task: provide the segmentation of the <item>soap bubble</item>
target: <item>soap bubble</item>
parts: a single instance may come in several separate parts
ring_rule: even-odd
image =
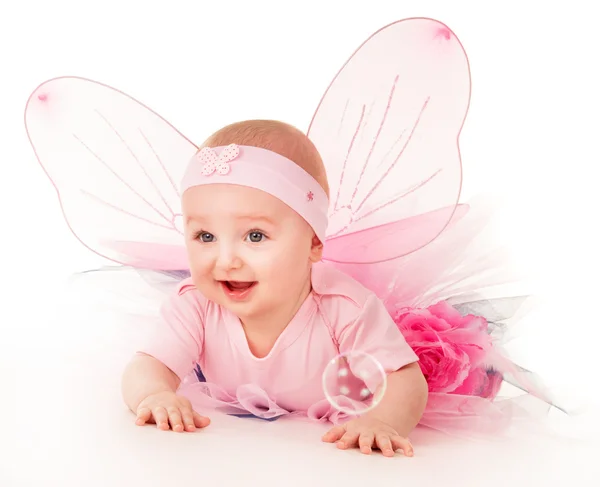
[[[359,415],[368,412],[379,404],[385,392],[387,380],[385,371],[380,363],[373,357],[366,353],[358,351],[351,351],[337,356],[328,363],[323,373],[322,383],[325,396],[331,405],[341,412],[351,415]]]

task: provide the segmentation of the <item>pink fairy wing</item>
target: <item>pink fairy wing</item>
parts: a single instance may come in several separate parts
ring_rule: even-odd
[[[468,211],[468,207],[464,206],[457,207],[452,206],[427,213],[406,218],[397,222],[392,222],[352,233],[342,235],[328,239],[323,254],[323,259],[337,263],[377,263],[397,257],[406,255],[416,250],[415,244],[423,241],[430,242],[432,228],[438,228],[443,224],[444,228],[450,219],[462,217]]]
[[[336,248],[327,254],[347,263],[365,263],[380,262],[406,255],[430,243],[443,231],[453,217],[460,195],[462,175],[458,139],[468,108],[470,96],[470,74],[466,55],[456,36],[442,23],[428,19],[407,19],[387,26],[370,37],[351,57],[336,76],[320,102],[307,133],[323,157],[329,178],[331,202],[327,245]],[[335,253],[341,237],[360,232],[360,252],[347,252],[341,260]]]
[[[82,243],[96,253],[121,264],[156,270],[179,270],[188,268],[183,238],[178,186],[188,161],[197,152],[197,147],[160,116],[139,102],[117,90],[97,82],[75,77],[63,77],[50,80],[39,86],[29,98],[25,112],[25,123],[30,142],[42,167],[56,188],[61,206],[69,228]]]
[[[390,255],[397,245],[400,250],[406,249],[403,245],[409,244],[429,230],[431,222],[444,215],[444,211],[417,216],[371,229],[345,235],[328,240],[324,248],[323,260],[327,261],[361,283],[376,294],[384,303],[392,315],[399,309],[405,307],[419,307],[433,299],[444,296],[444,290],[448,287],[451,291],[459,285],[466,271],[460,268],[460,260],[464,251],[471,243],[471,234],[462,232],[459,224],[466,225],[465,218],[471,209],[467,204],[456,205],[451,220],[444,230],[445,238],[440,238],[416,252],[409,253],[393,260],[381,261],[361,259],[362,255]],[[470,271],[480,271],[479,267],[469,266]],[[473,226],[472,232],[480,231],[480,227]],[[398,234],[404,231],[406,236]]]

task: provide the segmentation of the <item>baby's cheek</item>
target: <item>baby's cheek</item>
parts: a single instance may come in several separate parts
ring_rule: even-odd
[[[277,277],[280,272],[281,268],[285,265],[285,261],[279,253],[273,252],[260,252],[262,253],[245,256],[244,261],[245,265],[250,268],[259,280],[270,280]]]
[[[273,281],[289,280],[300,273],[300,268],[297,258],[296,260],[291,252],[289,255],[283,255],[275,256],[269,261],[267,273]]]
[[[309,276],[309,263],[303,262],[298,258],[291,257],[286,258],[277,263],[273,270],[271,279],[272,287],[276,289],[278,294],[284,294],[288,291],[293,294],[297,293],[299,289],[303,288]]]
[[[199,290],[204,289],[210,284],[213,284],[213,279],[209,269],[203,262],[195,260],[190,260],[190,272],[192,280],[196,286]]]
[[[212,278],[209,279],[201,275],[196,277],[192,272],[192,280],[196,288],[205,298],[209,300],[220,304],[222,299],[221,290],[220,285],[215,283]]]
[[[212,257],[206,252],[201,252],[196,249],[188,251],[188,258],[191,272],[196,275],[200,276],[209,274],[212,268]]]

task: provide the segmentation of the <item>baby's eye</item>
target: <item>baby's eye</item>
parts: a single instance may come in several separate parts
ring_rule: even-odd
[[[264,237],[265,237],[263,233],[258,231],[253,231],[248,234],[248,238],[250,242],[254,243],[258,243],[262,241]]]
[[[198,235],[198,237],[201,241],[205,243],[209,243],[214,241],[214,236],[211,234],[207,232],[200,232]]]

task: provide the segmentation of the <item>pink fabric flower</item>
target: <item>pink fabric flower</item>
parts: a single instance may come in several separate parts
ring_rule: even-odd
[[[442,301],[426,309],[403,310],[395,317],[395,321],[409,344],[418,356],[421,369],[427,380],[430,392],[449,393],[490,397],[496,394],[502,380],[501,375],[487,370],[485,362],[487,355],[492,350],[492,341],[487,331],[488,322],[485,318],[472,315],[463,316],[447,302]]]
[[[227,175],[230,171],[230,162],[237,158],[240,152],[239,147],[234,144],[230,144],[222,150],[221,154],[217,155],[213,148],[205,147],[197,153],[197,159],[203,164],[202,173],[205,176],[209,176],[216,172],[221,175]]]

